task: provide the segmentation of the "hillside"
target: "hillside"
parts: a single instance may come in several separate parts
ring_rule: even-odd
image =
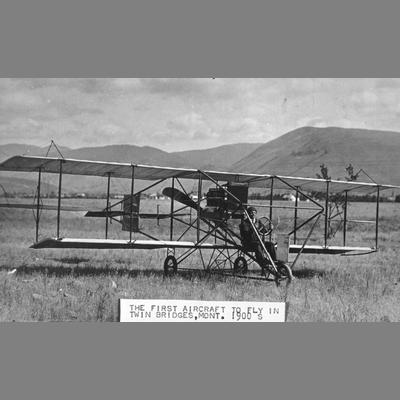
[[[362,169],[367,173],[360,173],[359,181],[370,181],[369,175],[375,182],[400,185],[400,157],[400,133],[359,129],[348,129],[333,127],[323,128],[301,127],[263,145],[246,143],[221,146],[215,148],[168,153],[153,147],[142,147],[131,145],[114,145],[99,147],[90,147],[77,149],[61,148],[64,157],[82,159],[138,163],[163,166],[226,170],[241,172],[259,173],[314,177],[320,172],[320,165],[325,164],[328,168],[330,176],[334,179],[344,179],[346,173],[345,168],[351,163],[354,167],[354,173]],[[104,193],[105,189],[104,179],[96,178],[66,176],[63,180],[63,190],[75,192]],[[8,191],[21,191],[28,186],[35,187],[37,178],[30,174],[14,173],[2,173],[0,183],[6,184]],[[46,155],[47,148],[16,144],[0,146],[0,160],[16,154]],[[113,186],[117,192],[129,190],[129,183],[122,180],[114,180]],[[57,176],[47,176],[43,178],[49,185],[57,186]],[[56,156],[54,149],[49,155]],[[28,180],[32,180],[30,186]]]
[[[63,153],[64,157],[69,158],[93,160],[99,161],[130,162],[138,164],[144,164],[177,167],[181,167],[185,165],[185,160],[176,156],[171,156],[171,154],[153,147],[145,146],[141,147],[132,145],[108,145],[110,146],[81,148],[67,151]]]
[[[257,148],[259,144],[240,143],[209,149],[169,153],[153,147],[129,145],[113,145],[98,147],[91,147],[72,149],[65,147],[60,149],[64,157],[89,160],[123,162],[173,167],[179,167],[209,169],[226,170],[230,169],[233,163]],[[105,186],[102,178],[90,178],[82,176],[76,177],[66,175],[63,179],[63,189],[68,192],[85,192],[97,194],[105,192]],[[7,190],[24,193],[33,191],[27,187],[35,189],[37,177],[30,174],[20,173],[2,173],[1,181],[7,183]],[[0,145],[0,161],[12,156],[20,154],[44,156],[47,152],[48,148],[18,144]],[[122,180],[115,181],[114,191],[129,191],[129,183]],[[58,177],[54,176],[44,176],[44,180],[53,186],[57,184]],[[58,157],[57,151],[53,147],[48,155]],[[138,189],[144,185],[139,183]],[[30,184],[26,183],[31,180]]]
[[[175,152],[168,152],[149,146],[121,145],[111,145],[99,147],[88,147],[75,149],[71,149],[66,147],[61,147],[60,150],[64,157],[69,158],[103,161],[125,162],[143,164],[176,167],[211,169],[229,169],[233,164],[259,147],[262,143],[238,143],[206,149]],[[38,155],[43,156],[47,154],[48,147],[42,147],[20,144],[9,144],[0,146],[0,161],[4,160],[14,155]],[[58,157],[59,155],[53,146],[48,156]]]
[[[45,147],[33,146],[35,145],[19,144],[14,143],[12,144],[0,145],[0,162],[12,156],[17,155],[45,156],[50,146]],[[56,149],[52,147],[48,155],[57,157],[58,155]],[[60,151],[67,153],[70,149],[66,147],[59,147]]]
[[[333,127],[324,128],[302,127],[286,134],[259,147],[250,154],[233,165],[231,170],[246,172],[312,177],[316,177],[316,173],[320,172],[320,165],[325,164],[328,168],[331,179],[343,179],[346,174],[345,167],[352,163],[355,173],[362,169],[375,181],[381,183],[400,184],[400,175],[398,171],[400,166],[399,154],[400,150],[400,133],[396,132],[367,130],[361,129],[348,129]],[[366,174],[361,173],[359,180],[370,181]]]
[[[263,144],[259,143],[239,143],[237,144],[231,144],[208,149],[186,151],[171,153],[185,160],[185,165],[195,168],[200,168],[210,170],[230,170],[235,163],[255,150]]]

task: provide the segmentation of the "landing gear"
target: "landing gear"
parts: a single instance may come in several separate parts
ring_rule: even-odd
[[[248,265],[247,261],[244,257],[240,256],[234,261],[234,267],[233,265],[234,273],[237,274],[246,274],[248,271]]]
[[[168,276],[173,275],[177,272],[177,268],[178,264],[176,259],[175,256],[171,255],[168,255],[165,260],[164,263],[164,274]]]
[[[281,281],[286,280],[289,285],[293,279],[293,276],[291,268],[286,264],[284,262],[278,261],[276,263],[277,270],[279,275],[275,275],[275,281],[277,285],[279,285]]]

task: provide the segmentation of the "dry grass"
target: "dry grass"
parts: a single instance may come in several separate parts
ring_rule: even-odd
[[[272,283],[198,273],[180,273],[176,276],[165,278],[162,269],[166,250],[143,251],[139,250],[33,250],[29,248],[34,236],[34,225],[31,211],[1,209],[0,214],[0,321],[64,321],[68,320],[89,321],[116,321],[118,317],[118,298],[162,298],[206,300],[289,301],[288,321],[400,321],[399,249],[400,233],[400,216],[395,204],[381,204],[382,221],[381,226],[382,233],[380,243],[382,249],[379,253],[357,257],[325,256],[302,256],[295,272],[295,281],[288,287],[277,287]],[[63,234],[80,237],[104,237],[104,221],[96,219],[84,219],[80,213],[64,213],[61,228]],[[55,229],[55,212],[47,212],[42,215],[43,228],[40,236],[53,236]],[[374,204],[359,204],[352,209],[353,216],[371,219],[374,215]],[[373,232],[354,227],[349,238],[360,243],[362,238],[373,241]],[[168,221],[162,221],[159,227],[144,221],[153,234],[160,231],[163,236],[168,232]],[[126,237],[127,232],[121,232],[119,224],[113,223],[110,227],[110,237]],[[156,202],[147,202],[145,211],[155,211]],[[190,266],[199,266],[199,259],[196,255],[189,260]]]

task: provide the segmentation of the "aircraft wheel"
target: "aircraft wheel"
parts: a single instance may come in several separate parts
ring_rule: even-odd
[[[240,256],[234,261],[234,273],[237,273],[244,274],[248,272],[248,265],[247,261],[244,257]]]
[[[290,283],[292,281],[293,277],[292,271],[290,267],[286,264],[282,262],[278,261],[279,262],[276,262],[277,269],[280,276],[276,278],[279,280],[287,280],[287,283]]]
[[[172,275],[176,273],[177,271],[177,266],[178,264],[176,258],[172,255],[168,255],[170,256],[167,256],[164,262],[164,271],[165,275]]]

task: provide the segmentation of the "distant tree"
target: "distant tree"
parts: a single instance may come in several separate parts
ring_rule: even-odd
[[[320,173],[318,173],[316,174],[317,178],[321,179],[330,180],[331,178],[328,173],[328,168],[325,164],[321,164],[320,167]]]
[[[326,210],[328,217],[328,238],[334,237],[336,233],[339,229],[343,222],[342,216],[344,212],[344,209],[346,204],[345,195],[341,193],[335,193],[333,194],[329,194],[328,201],[328,209]],[[353,181],[357,180],[361,170],[355,174],[354,172],[354,168],[350,162],[349,164],[345,169],[348,175],[344,177],[348,181]],[[328,167],[324,163],[320,165],[320,173],[316,173],[317,178],[322,179],[329,181],[331,178],[329,174]],[[325,199],[327,195],[321,194],[318,197]]]
[[[344,178],[348,181],[356,181],[358,178],[361,171],[361,170],[354,174],[354,168],[351,163],[346,167],[346,170],[348,175]]]

